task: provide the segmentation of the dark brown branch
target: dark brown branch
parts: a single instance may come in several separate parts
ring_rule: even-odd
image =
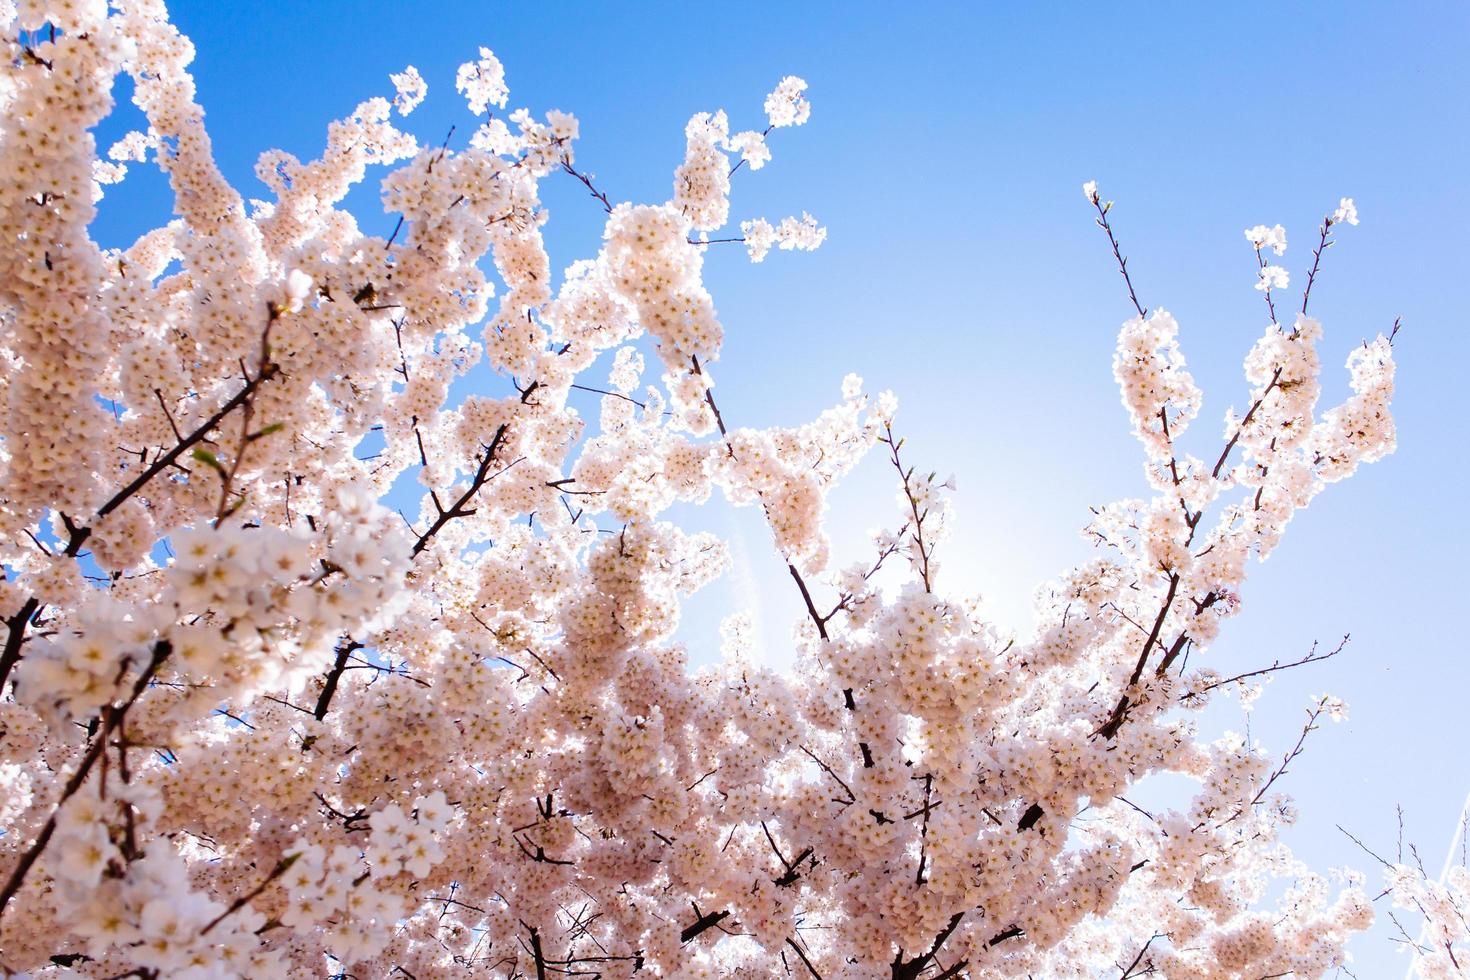
[[[706,388],[705,399],[713,414],[720,434],[726,440],[727,446],[733,457],[733,448],[729,446],[727,430],[721,414],[713,398],[711,389]],[[694,374],[704,376],[697,355],[690,355]]]
[[[739,171],[746,161],[742,154],[742,158],[731,167],[728,172],[727,177],[733,177],[736,172]],[[762,131],[761,135],[762,141],[772,132],[775,127],[774,124],[770,124]]]
[[[1261,272],[1261,279],[1265,284],[1263,291],[1268,308],[1271,325],[1278,325],[1277,315],[1275,310],[1273,297],[1269,282],[1265,279],[1264,272],[1268,264],[1259,244],[1255,247],[1255,253],[1258,260],[1258,265]]]
[[[1170,576],[1169,588],[1125,691],[1108,719],[1096,732],[1111,740],[1117,733],[1132,702],[1126,690],[1134,687],[1139,681],[1150,653],[1158,638],[1165,620],[1174,600],[1181,577],[1175,573]]]
[[[646,409],[646,404],[626,394],[577,384],[570,384],[570,388],[576,390],[619,398],[630,402],[641,409]]]
[[[1306,314],[1310,297],[1320,266],[1321,257],[1326,248],[1330,246],[1330,229],[1333,223],[1331,216],[1326,216],[1319,229],[1319,241],[1313,253],[1313,264],[1309,272],[1303,295],[1302,314]]]
[[[230,413],[253,397],[255,391],[263,384],[279,374],[279,367],[273,363],[266,363],[253,379],[248,379],[243,388],[200,426],[153,462],[147,469],[99,508],[96,516],[100,520],[120,506],[159,473],[173,465],[178,458],[212,430]],[[84,528],[79,531],[83,540],[90,534],[90,529]],[[76,546],[79,551],[81,542],[77,541]]]
[[[201,930],[200,935],[205,935],[226,918],[243,907],[264,892],[271,884],[285,873],[300,857],[300,853],[294,853],[284,857],[279,861],[266,878],[248,893],[234,900],[229,907],[210,922]]]
[[[1318,645],[1315,640],[1308,654],[1301,659],[1287,663],[1282,663],[1278,660],[1268,667],[1244,673],[1208,684],[1197,691],[1189,692],[1185,697],[1197,697],[1213,689],[1254,677],[1330,659],[1343,651],[1350,639],[1350,634],[1344,636],[1336,648],[1327,653],[1319,655],[1316,653]]]
[[[40,609],[40,601],[34,596],[27,599],[16,613],[4,620],[8,629],[3,651],[0,655],[0,691],[20,658],[26,630],[32,619]]]
[[[803,578],[793,564],[788,562],[788,570],[797,585],[808,612],[816,626],[820,637],[825,641],[830,640],[826,628],[826,619],[820,615],[817,611],[809,590]]]
[[[919,955],[910,960],[904,961],[901,949],[892,963],[892,980],[916,980],[931,960],[936,956],[943,945],[959,925],[966,913],[962,911],[955,914],[937,936],[929,951]]]
[[[534,851],[525,844],[520,837],[514,837],[515,841],[523,853],[534,862],[562,866],[575,866],[575,861],[558,859],[547,856],[543,847],[532,842],[534,846]]]
[[[339,684],[341,676],[345,671],[352,653],[365,645],[350,638],[344,638],[337,647],[334,665],[326,676],[322,692],[319,697],[313,713],[317,720],[324,720]]]
[[[927,515],[927,509],[922,515],[910,483],[914,468],[904,469],[899,456],[900,443],[894,439],[891,425],[885,422],[885,435],[882,441],[889,446],[891,453],[891,461],[901,478],[905,496],[909,503],[913,521],[913,537],[920,556],[920,572],[926,593],[932,593],[930,573],[930,554],[923,535],[923,523]]]
[[[1313,708],[1308,710],[1308,719],[1301,732],[1298,741],[1286,755],[1280,765],[1267,779],[1251,801],[1252,806],[1259,803],[1277,780],[1286,774],[1289,766],[1304,750],[1306,740],[1310,733],[1317,728],[1317,721],[1326,709],[1326,699],[1324,698]]]
[[[471,515],[476,511],[465,506],[484,485],[510,468],[506,467],[491,475],[489,470],[507,431],[508,423],[501,423],[479,461],[476,470],[466,491],[447,509],[438,506],[437,497],[435,501],[439,512],[433,524],[420,536],[411,549],[411,555],[416,557],[439,531],[453,519]]]
[[[816,969],[807,955],[793,938],[787,937],[786,942],[796,953],[811,975],[816,980],[822,980],[821,976]]]
[[[987,941],[988,946],[993,947],[1003,942],[1013,938],[1018,938],[1024,934],[1024,930],[1018,926],[1012,926],[997,934]]]
[[[1231,436],[1211,471],[1212,478],[1217,478],[1229,455],[1237,443],[1240,437],[1266,398],[1278,386],[1283,369],[1277,366],[1270,381],[1260,396],[1252,405]]]
[[[1107,215],[1111,207],[1111,201],[1105,206],[1095,192],[1092,196],[1092,202],[1098,213],[1097,224],[1105,231],[1129,294],[1129,298],[1140,318],[1146,317],[1147,313],[1138,300],[1127,267],[1127,260],[1121,253],[1120,247],[1108,220]]]
[[[354,813],[349,814],[344,812],[331,804],[322,793],[313,790],[313,795],[317,798],[325,812],[334,818],[342,821],[344,829],[347,833],[368,831],[368,827],[353,825],[359,823],[368,823],[369,815],[365,810],[360,808]]]
[[[699,914],[698,906],[693,906],[697,916],[696,921],[682,930],[680,935],[681,943],[687,944],[704,932],[718,925],[732,914],[727,910],[705,914]]]
[[[1141,976],[1143,973],[1135,974],[1134,970],[1138,968],[1142,962],[1149,948],[1154,941],[1162,937],[1156,933],[1147,940],[1142,946],[1133,960],[1123,971],[1120,980],[1128,980],[1136,976]],[[1150,968],[1147,972],[1152,972],[1152,966]]]
[[[533,927],[527,926],[530,938],[532,955],[536,970],[537,980],[546,980],[546,962],[542,948],[538,931]]]
[[[798,747],[804,753],[834,780],[838,783],[847,794],[848,798],[845,802],[849,804],[856,802],[856,797],[849,785],[827,764],[803,745]]]
[[[596,188],[589,176],[574,169],[568,156],[563,155],[560,161],[563,170],[581,182],[587,189],[592,196],[600,202],[606,213],[611,214],[613,209],[607,195]]]

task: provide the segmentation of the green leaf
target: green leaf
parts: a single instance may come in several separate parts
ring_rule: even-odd
[[[195,448],[192,452],[192,458],[210,467],[223,475],[226,471],[215,455],[207,449],[201,448]]]

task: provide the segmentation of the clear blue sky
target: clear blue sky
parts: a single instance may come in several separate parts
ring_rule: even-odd
[[[727,107],[736,126],[760,125],[760,99],[784,73],[810,82],[811,123],[773,136],[774,163],[737,179],[735,217],[812,211],[831,233],[815,255],[777,253],[754,269],[736,252],[712,256],[707,277],[729,335],[718,373],[722,409],[735,425],[798,424],[834,400],[845,371],[899,392],[912,461],[958,476],[960,522],[946,552],[954,579],[987,594],[1000,618],[1022,626],[1031,587],[1088,554],[1078,534],[1090,504],[1143,493],[1140,460],[1110,375],[1111,350],[1127,301],[1079,189],[1085,179],[1101,181],[1145,304],[1173,310],[1205,401],[1196,447],[1215,445],[1222,410],[1246,397],[1239,362],[1265,321],[1243,228],[1259,223],[1287,225],[1293,296],[1299,296],[1313,226],[1344,195],[1356,197],[1363,224],[1343,230],[1312,302],[1327,327],[1328,401],[1346,390],[1339,366],[1352,346],[1401,317],[1398,454],[1328,491],[1295,520],[1280,551],[1251,574],[1244,612],[1208,656],[1226,669],[1247,670],[1352,632],[1345,656],[1280,679],[1261,701],[1252,730],[1279,753],[1291,745],[1306,695],[1328,689],[1352,703],[1351,721],[1319,732],[1288,782],[1304,814],[1290,840],[1315,868],[1368,863],[1333,827],[1336,822],[1391,852],[1401,802],[1410,836],[1436,870],[1470,781],[1463,713],[1470,680],[1463,618],[1467,541],[1464,287],[1470,7],[1462,3],[1289,3],[1247,10],[1194,4],[696,4],[175,2],[175,19],[199,46],[195,74],[220,162],[247,197],[266,195],[250,174],[258,151],[278,145],[308,159],[320,150],[325,124],[368,96],[392,92],[385,76],[412,62],[430,83],[429,101],[407,122],[426,143],[472,124],[452,86],[454,68],[486,44],[505,62],[514,106],[568,109],[582,120],[578,158],[615,200],[665,200],[691,112]],[[768,643],[775,647],[801,611],[782,580],[757,513],[699,517],[739,538],[759,591]],[[866,529],[892,517],[889,475],[875,458],[832,501],[839,557],[856,555]],[[554,268],[593,252],[600,214],[570,180],[546,184]],[[105,201],[97,235],[109,245],[168,217],[160,178],[136,171]],[[694,603],[687,637],[715,648],[714,619],[741,589],[727,582]],[[1359,977],[1400,976],[1404,968],[1381,933],[1357,943]],[[353,198],[365,230],[391,230],[372,190]],[[104,141],[135,125],[128,116],[104,126]]]

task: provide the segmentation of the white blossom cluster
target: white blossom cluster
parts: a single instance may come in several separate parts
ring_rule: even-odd
[[[1319,412],[1321,323],[1268,324],[1244,361],[1249,399],[1202,458],[1179,448],[1202,404],[1170,313],[1142,308],[1121,329],[1113,367],[1154,496],[1100,507],[1087,530],[1098,555],[1038,589],[1035,632],[1002,636],[979,599],[954,590],[943,575],[954,483],[910,461],[888,392],[870,398],[850,375],[834,405],[809,423],[756,429],[722,413],[713,372],[727,333],[702,274],[719,241],[744,241],[750,254],[817,247],[826,234],[811,217],[748,221],[726,239],[732,188],[770,162],[769,134],[809,119],[804,81],[786,77],[766,100],[767,128],[733,132],[723,111],[694,115],[668,202],[620,201],[577,165],[575,116],[518,109],[484,120],[469,141],[421,144],[394,124],[425,96],[413,68],[329,127],[317,160],[268,150],[256,166],[272,200],[246,202],[218,169],[188,66],[194,52],[158,0],[55,1],[0,11],[10,56],[0,71],[0,364],[0,970],[85,977],[526,976],[907,978],[1144,975],[1199,979],[1330,975],[1373,910],[1358,880],[1336,888],[1292,859],[1278,835],[1295,817],[1273,756],[1244,738],[1201,739],[1190,714],[1257,665],[1206,662],[1221,623],[1239,611],[1249,563],[1272,552],[1292,516],[1326,486],[1394,449],[1392,337],[1353,349],[1348,399]],[[759,665],[748,618],[727,620],[723,657],[698,671],[678,633],[684,602],[732,564],[724,541],[671,520],[715,492],[762,511],[802,612],[790,674]],[[897,509],[864,561],[836,567],[825,521],[829,492],[875,447],[896,470]],[[157,165],[170,180],[176,217],[117,251],[91,241],[95,183],[129,163]],[[608,214],[597,253],[553,274],[540,181],[578,180]],[[503,66],[486,48],[455,79],[477,116],[510,103]],[[124,75],[145,121],[102,159],[92,134]],[[339,205],[376,166],[394,227],[368,230]],[[1127,795],[1140,780],[1167,771],[1194,786],[1170,806],[1146,812]],[[1401,878],[1398,887],[1448,930],[1464,895]],[[392,514],[380,501],[416,489],[420,503]],[[1110,236],[1107,207],[1091,183],[1084,190]],[[1323,227],[1357,221],[1347,199]],[[1325,695],[1309,716],[1342,714]]]
[[[773,246],[786,250],[816,250],[826,238],[826,229],[819,226],[811,215],[804,212],[800,220],[789,216],[776,226],[771,225],[765,218],[759,218],[741,222],[741,227],[751,261],[761,262]]]
[[[402,115],[406,116],[419,106],[427,96],[427,84],[414,66],[410,65],[401,73],[390,74],[390,80],[394,85],[396,93],[393,103],[395,109]]]
[[[480,47],[478,61],[461,64],[456,75],[456,89],[465,96],[470,109],[477,114],[484,114],[491,104],[504,108],[509,96],[503,65],[488,48]]]

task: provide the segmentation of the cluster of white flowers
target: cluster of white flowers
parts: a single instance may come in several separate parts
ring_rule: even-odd
[[[1255,288],[1261,291],[1268,291],[1274,289],[1286,289],[1289,284],[1289,273],[1284,267],[1271,264],[1261,266]]]
[[[758,131],[751,130],[732,134],[724,143],[724,149],[741,154],[741,160],[753,170],[760,170],[772,157],[764,134]]]
[[[305,934],[322,925],[322,943],[342,963],[357,963],[376,954],[390,941],[392,929],[407,911],[407,903],[399,896],[379,886],[379,881],[371,880],[361,852],[356,846],[338,845],[329,849],[300,837],[285,847],[287,868],[281,882],[286,899],[278,917],[280,924]]]
[[[12,973],[68,967],[82,976],[553,975],[911,977],[968,969],[973,976],[1091,976],[1133,961],[1136,976],[1328,975],[1372,912],[1358,880],[1333,889],[1290,859],[1278,835],[1295,818],[1266,750],[1239,737],[1201,742],[1187,716],[1242,671],[1204,662],[1223,621],[1237,613],[1250,560],[1271,553],[1292,515],[1325,486],[1393,450],[1391,337],[1365,343],[1348,358],[1352,396],[1319,413],[1321,323],[1270,324],[1246,358],[1247,408],[1226,415],[1223,447],[1196,458],[1179,448],[1201,404],[1169,312],[1142,310],[1121,328],[1113,370],[1144,452],[1152,498],[1101,506],[1088,530],[1100,554],[1038,589],[1034,633],[1006,636],[942,574],[954,482],[908,459],[889,393],[869,399],[850,375],[836,404],[809,423],[755,429],[722,414],[713,373],[726,333],[703,277],[729,217],[732,173],[767,169],[772,131],[808,121],[805,82],[787,76],[765,101],[767,128],[732,132],[723,111],[693,115],[669,201],[623,202],[574,164],[578,119],[560,111],[486,118],[469,140],[423,145],[392,123],[424,100],[424,79],[411,67],[330,127],[318,160],[269,150],[256,165],[272,199],[247,203],[218,170],[188,67],[194,52],[157,0],[87,1],[0,10],[12,55],[0,69],[7,125],[0,141],[0,537],[0,968]],[[679,632],[684,601],[732,566],[730,548],[667,519],[714,493],[763,511],[801,613],[791,674],[759,667],[752,619],[729,620],[723,660],[691,672],[698,636]],[[898,510],[865,559],[834,568],[825,517],[831,490],[877,445],[897,472]],[[177,215],[124,249],[104,251],[89,238],[94,185],[145,161],[167,173]],[[578,180],[608,212],[600,249],[554,276],[539,181]],[[740,223],[749,256],[818,247],[826,231],[807,215]],[[455,79],[476,115],[509,103],[502,64],[485,48]],[[147,122],[100,158],[92,135],[122,74]],[[397,229],[370,234],[340,205],[375,165]],[[1123,794],[1160,771],[1197,783],[1176,805],[1146,814]],[[1399,886],[1450,931],[1465,893],[1404,877]],[[421,502],[393,515],[378,501],[418,485]],[[1282,229],[1248,231],[1258,250],[1284,251]],[[1109,210],[1090,181],[1083,190],[1105,224]],[[1327,223],[1357,223],[1349,198]]]
[[[1278,224],[1269,228],[1264,225],[1258,225],[1245,231],[1245,236],[1253,245],[1257,251],[1268,248],[1272,249],[1278,256],[1283,255],[1287,246],[1285,229],[1282,225]]]
[[[771,127],[777,128],[801,125],[808,121],[810,114],[810,104],[802,93],[807,89],[807,83],[801,78],[794,76],[785,76],[774,90],[766,98],[764,107]]]
[[[674,202],[681,213],[689,218],[693,228],[703,230],[715,229],[725,224],[728,216],[730,186],[730,166],[722,147],[728,141],[728,122],[724,112],[698,113],[686,125],[686,159],[674,174]]]
[[[484,114],[491,104],[504,108],[509,95],[503,65],[488,48],[480,47],[478,60],[460,65],[456,74],[456,90],[465,96],[470,109],[477,114]]]
[[[403,869],[418,878],[426,876],[434,865],[444,861],[445,854],[435,838],[447,828],[451,814],[444,791],[437,790],[427,796],[419,797],[413,801],[412,816],[406,815],[398,804],[391,804],[368,817],[372,832],[366,858],[374,869],[387,877]]]
[[[801,220],[788,216],[777,226],[773,226],[764,217],[741,222],[741,230],[752,262],[761,262],[773,246],[786,250],[816,250],[825,240],[827,232],[810,214],[803,212]]]
[[[1156,458],[1171,455],[1173,441],[1179,437],[1198,412],[1201,402],[1201,394],[1188,370],[1178,344],[1178,322],[1164,309],[1156,309],[1147,318],[1137,317],[1125,322],[1120,333],[1114,359],[1114,374],[1135,427],[1135,433]]]
[[[427,84],[415,66],[410,65],[401,73],[389,74],[396,91],[393,105],[400,114],[406,116],[421,104],[427,95]]]

